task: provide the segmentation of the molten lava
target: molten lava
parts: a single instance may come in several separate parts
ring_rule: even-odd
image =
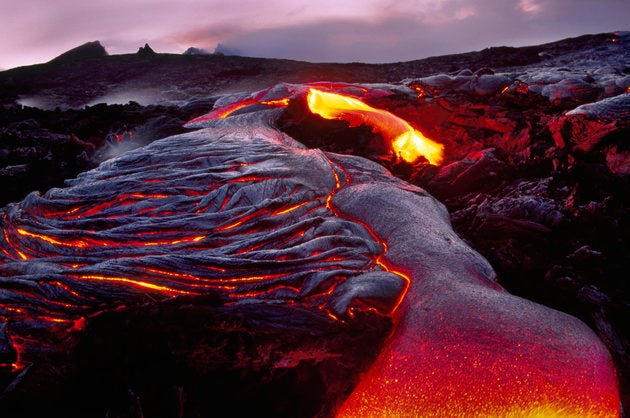
[[[293,157],[282,156],[283,148],[266,139],[276,132],[260,128],[252,139],[248,129],[233,132],[233,137],[198,141],[187,140],[185,145],[161,147],[159,142],[144,150],[130,153],[74,180],[74,186],[31,197],[20,205],[0,210],[0,327],[0,338],[6,338],[18,356],[0,364],[0,370],[18,370],[35,361],[41,346],[67,334],[58,332],[61,323],[69,333],[75,321],[85,320],[101,311],[151,300],[163,300],[181,295],[189,296],[218,295],[227,303],[277,303],[311,308],[334,320],[345,320],[355,309],[370,308],[369,302],[355,307],[342,291],[344,282],[375,273],[385,286],[392,286],[388,303],[379,302],[378,309],[388,316],[397,307],[405,294],[405,278],[380,260],[387,246],[364,224],[340,217],[331,201],[337,191],[352,185],[343,167],[330,160],[320,150],[301,150]],[[23,343],[31,327],[50,330],[46,342],[35,340]],[[286,106],[285,100],[264,103],[270,106]],[[223,120],[223,110],[214,115]]]
[[[420,157],[425,157],[432,165],[439,165],[443,159],[443,145],[429,139],[402,119],[387,111],[374,108],[357,99],[335,93],[325,92],[311,87],[308,94],[308,105],[311,111],[327,119],[338,119],[348,121],[351,127],[355,127],[364,124],[371,126],[374,130],[390,140],[396,153],[407,162],[413,162]]]
[[[356,98],[341,94],[324,91],[313,86],[329,89],[340,88],[354,88],[367,93],[367,88],[351,85],[328,83],[310,83],[308,87],[308,93],[307,100],[310,111],[326,119],[337,119],[349,122],[352,128],[363,124],[367,125],[387,139],[398,156],[408,162],[412,163],[422,156],[434,165],[442,164],[444,146],[428,138],[404,120],[388,111],[372,107]],[[267,89],[246,98],[215,108],[209,113],[186,123],[190,126],[210,120],[227,118],[237,111],[252,105],[263,105],[273,107],[286,107],[295,95],[303,94],[304,90],[300,89],[284,92],[288,95],[284,97],[273,96],[271,89]],[[424,96],[424,91],[419,89],[419,97]]]

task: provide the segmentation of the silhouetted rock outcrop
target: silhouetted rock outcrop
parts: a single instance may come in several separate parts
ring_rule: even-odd
[[[156,53],[149,45],[148,43],[145,43],[144,47],[140,47],[138,51],[137,52],[138,55],[155,55]]]
[[[94,58],[100,58],[108,55],[106,49],[101,45],[99,41],[95,41],[91,42],[88,42],[72,49],[54,58],[51,62],[65,62],[78,60],[82,60]]]

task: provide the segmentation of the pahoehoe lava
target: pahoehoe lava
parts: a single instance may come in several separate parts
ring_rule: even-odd
[[[268,108],[207,121],[202,130],[166,138],[113,159],[42,196],[36,193],[1,210],[0,271],[2,278],[0,296],[0,351],[6,373],[17,386],[44,355],[70,349],[101,313],[212,296],[216,305],[265,309],[269,306],[288,306],[321,318],[322,324],[349,323],[371,312],[391,318],[396,326],[383,349],[338,412],[339,416],[475,416],[526,416],[541,414],[592,416],[619,416],[619,400],[611,357],[594,333],[575,318],[514,296],[497,286],[491,265],[453,233],[445,207],[423,190],[397,179],[380,166],[365,159],[308,149],[273,127],[282,110]],[[291,322],[290,315],[269,321]]]

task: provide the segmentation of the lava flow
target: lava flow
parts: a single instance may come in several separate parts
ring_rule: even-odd
[[[310,111],[326,119],[336,119],[348,122],[350,127],[356,127],[364,124],[371,127],[373,131],[379,133],[390,143],[393,150],[399,157],[408,162],[412,163],[423,157],[431,164],[436,165],[441,164],[444,158],[444,146],[428,138],[404,120],[390,112],[382,109],[375,108],[360,100],[347,94],[342,94],[338,91],[358,89],[364,92],[368,90],[359,86],[330,83],[312,83],[307,85],[307,104]],[[218,107],[207,114],[189,122],[189,126],[220,118],[225,118],[240,110],[252,105],[263,105],[273,107],[287,107],[293,97],[304,94],[304,87],[285,92],[286,95],[276,98],[269,88],[253,95]],[[336,92],[323,91],[324,87]],[[273,98],[269,99],[270,93]]]
[[[33,193],[23,202],[0,211],[0,276],[0,319],[8,325],[5,330],[18,357],[4,365],[16,369],[36,360],[37,344],[18,344],[32,327],[57,329],[65,322],[69,333],[74,323],[103,310],[182,295],[195,296],[219,294],[225,303],[280,303],[313,308],[330,318],[343,319],[355,309],[353,301],[342,294],[343,283],[378,272],[380,280],[391,280],[392,292],[377,305],[388,315],[398,303],[404,290],[401,277],[385,271],[379,260],[385,248],[364,225],[338,217],[329,204],[333,195],[350,182],[342,169],[332,165],[321,151],[295,149],[289,157],[283,147],[263,137],[276,135],[276,131],[260,128],[252,139],[249,130],[234,131],[231,138],[214,140],[187,136],[172,148],[173,140],[153,143],[149,148],[129,153],[77,178],[69,188],[52,190],[43,196]],[[292,167],[310,166],[300,173]],[[362,301],[361,306],[369,308],[371,303]]]
[[[366,123],[395,143],[416,144],[415,130],[392,114],[368,106],[359,100],[305,86],[293,92],[269,90],[219,108],[196,121],[202,130],[160,140],[124,154],[43,195],[35,193],[0,210],[0,369],[6,376],[41,360],[42,352],[64,352],[91,324],[92,318],[104,312],[159,305],[170,301],[213,300],[220,308],[246,306],[260,318],[271,307],[285,306],[284,314],[263,319],[282,324],[289,340],[291,330],[318,325],[327,331],[375,313],[396,325],[381,352],[347,399],[330,400],[340,417],[493,416],[521,417],[542,416],[618,417],[620,413],[616,378],[610,355],[596,335],[578,319],[509,294],[497,284],[491,265],[453,232],[445,207],[422,189],[397,179],[379,165],[366,159],[308,149],[273,126],[281,112],[257,108],[234,117],[236,110],[253,105],[284,107],[292,94],[307,94],[310,107],[325,118],[345,119],[352,126]],[[323,360],[315,346],[307,348],[316,353],[292,352],[271,367],[284,369],[295,363],[304,371]],[[441,160],[441,146],[428,142],[426,158],[435,164]],[[241,359],[239,346],[229,348]],[[304,321],[304,312],[318,321]]]
[[[448,226],[448,215],[436,201],[418,189],[391,188],[373,180],[353,189],[343,189],[336,193],[333,202],[343,202],[343,216],[368,224],[374,235],[387,238],[387,250],[381,258],[410,277],[409,287],[396,315],[396,328],[387,345],[338,412],[338,417],[540,417],[619,417],[619,397],[614,367],[609,353],[594,332],[575,318],[509,294],[496,284],[493,270],[482,257],[464,244]],[[348,170],[351,177],[360,182],[369,180],[355,170]]]
[[[347,121],[352,128],[364,124],[370,126],[385,137],[390,140],[395,151],[407,162],[413,162],[420,157],[425,157],[432,165],[439,165],[443,159],[443,146],[427,138],[420,132],[412,127],[404,120],[387,111],[374,108],[357,99],[336,93],[325,92],[311,87],[308,94],[308,105],[311,111],[327,119],[339,119]]]

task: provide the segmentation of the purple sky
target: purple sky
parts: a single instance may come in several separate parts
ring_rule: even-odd
[[[288,58],[313,61],[336,61],[393,62],[451,53],[464,52],[502,45],[517,46],[537,44],[577,35],[630,29],[630,0],[309,0],[17,0],[0,0],[0,68],[4,69],[47,61],[67,50],[88,41],[100,40],[110,54],[131,53],[147,42],[158,52],[181,53],[191,45],[213,51],[218,42],[252,56]]]

